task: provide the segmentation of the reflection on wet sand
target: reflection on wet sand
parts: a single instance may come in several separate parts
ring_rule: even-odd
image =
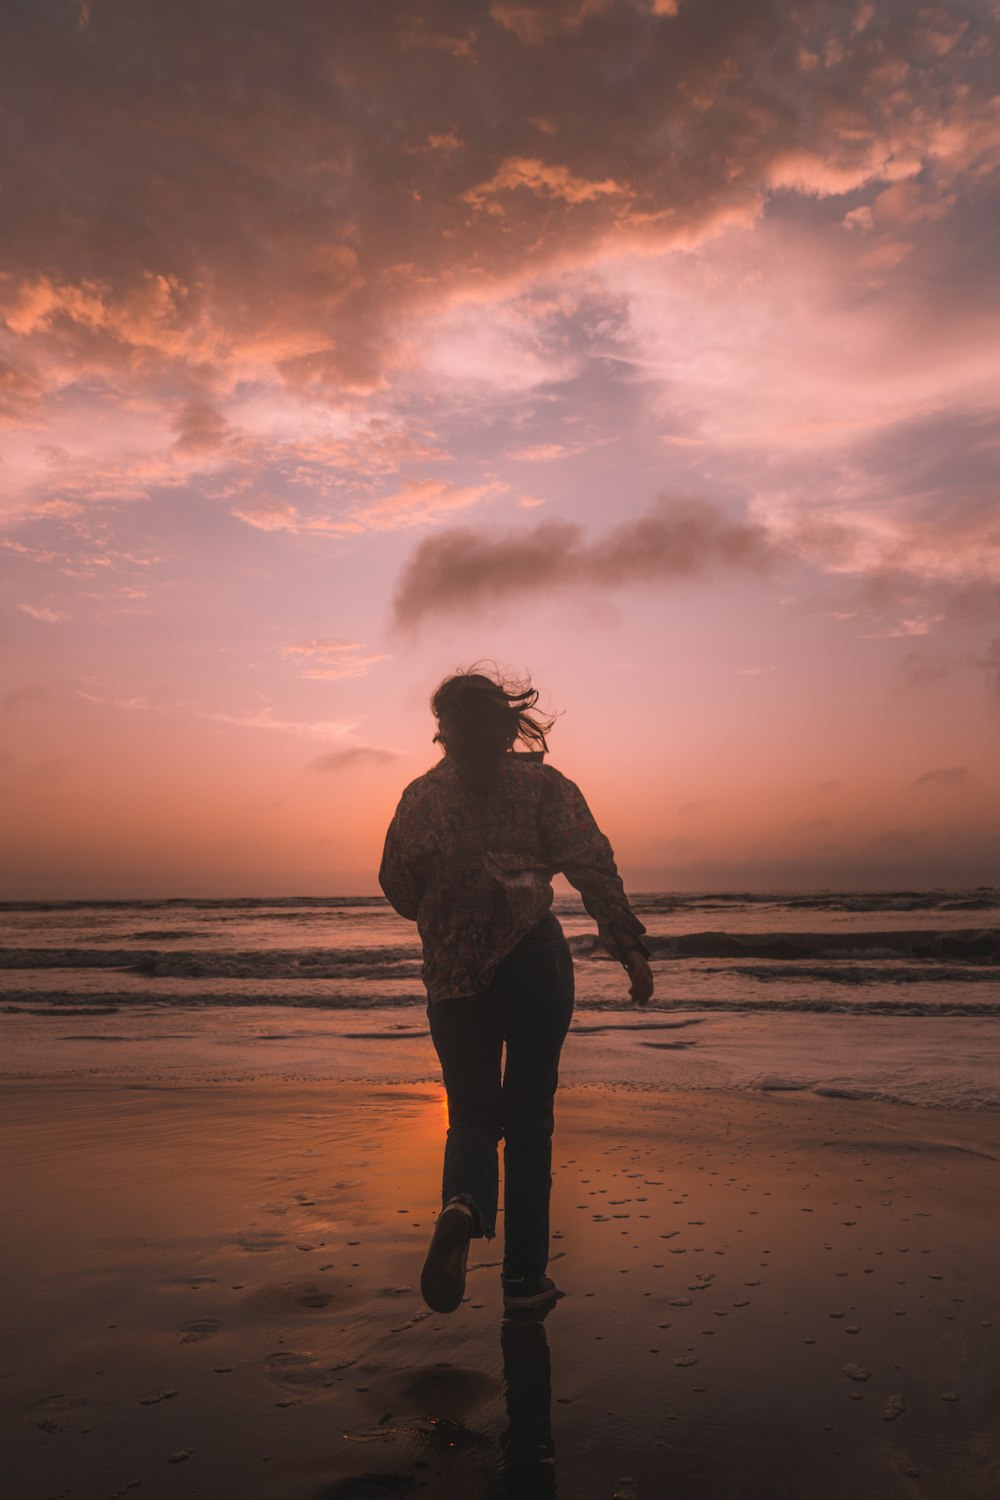
[[[872,1500],[995,1500],[1000,1461],[994,1418],[999,1396],[996,1170],[1000,1117],[897,1109],[853,1100],[566,1089],[559,1097],[554,1168],[552,1274],[566,1294],[546,1319],[524,1312],[501,1323],[500,1242],[475,1244],[464,1303],[454,1315],[434,1315],[419,1299],[418,1273],[440,1199],[441,1091],[426,1087],[282,1083],[175,1087],[26,1080],[0,1088],[6,1149],[0,1162],[0,1197],[9,1207],[0,1253],[7,1303],[1,1416],[10,1439],[4,1473],[14,1495],[68,1495],[93,1500],[131,1491],[198,1500],[390,1500],[409,1493],[439,1500],[630,1500],[797,1497]]]
[[[504,1397],[509,1427],[500,1437],[499,1494],[505,1500],[549,1500],[556,1495],[556,1471],[551,1419],[552,1382],[551,1359],[543,1318],[550,1309],[539,1313],[524,1313],[505,1319],[500,1327],[504,1375]]]

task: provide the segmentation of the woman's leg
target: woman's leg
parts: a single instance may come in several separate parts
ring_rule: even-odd
[[[502,1130],[501,1061],[504,1028],[496,997],[488,992],[481,995],[451,999],[428,1004],[428,1016],[433,1043],[440,1059],[448,1102],[449,1122],[445,1150],[442,1187],[442,1205],[457,1197],[473,1210],[473,1237],[495,1235],[498,1200],[498,1171],[497,1146]]]
[[[505,996],[507,1054],[502,1089],[505,1181],[504,1186],[505,1251],[502,1274],[505,1281],[543,1276],[548,1264],[551,1175],[551,1145],[560,1051],[572,1017],[574,1001],[573,957],[554,917],[542,943],[517,951],[502,965]]]

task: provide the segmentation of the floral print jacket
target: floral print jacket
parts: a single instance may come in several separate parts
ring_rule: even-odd
[[[387,834],[379,878],[384,893],[400,916],[416,921],[424,950],[423,976],[430,1002],[476,994],[488,988],[497,965],[544,916],[553,903],[552,876],[559,871],[578,889],[612,956],[621,960],[630,948],[648,952],[641,938],[646,929],[630,909],[609,842],[598,827],[579,788],[535,754],[505,755],[494,788],[487,797],[468,788],[447,757],[405,788]]]

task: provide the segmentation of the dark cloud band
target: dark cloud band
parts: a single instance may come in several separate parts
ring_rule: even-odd
[[[429,615],[467,610],[517,595],[538,594],[574,587],[614,588],[632,583],[680,580],[725,567],[755,572],[766,566],[772,551],[762,527],[730,516],[710,502],[662,496],[648,513],[611,529],[603,535],[588,541],[579,525],[560,521],[544,522],[522,533],[494,535],[470,528],[455,528],[428,538],[416,550],[400,575],[394,601],[395,623],[410,627]]]

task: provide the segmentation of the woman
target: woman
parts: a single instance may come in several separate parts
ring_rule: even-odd
[[[437,766],[406,787],[387,834],[379,884],[397,912],[419,924],[431,1035],[442,1066],[449,1113],[443,1176],[443,1204],[420,1280],[424,1299],[436,1312],[452,1312],[463,1299],[470,1238],[494,1236],[498,1202],[497,1141],[505,1141],[503,1297],[506,1311],[546,1306],[561,1295],[547,1276],[553,1111],[560,1052],[574,1004],[573,963],[560,925],[551,912],[553,875],[560,870],[579,891],[607,950],[627,968],[633,1000],[643,1005],[653,992],[643,927],[628,905],[610,847],[576,786],[542,761],[552,721],[532,713],[539,694],[529,685],[508,684],[471,669],[444,680],[431,699],[444,756]],[[531,753],[513,753],[518,741]]]

